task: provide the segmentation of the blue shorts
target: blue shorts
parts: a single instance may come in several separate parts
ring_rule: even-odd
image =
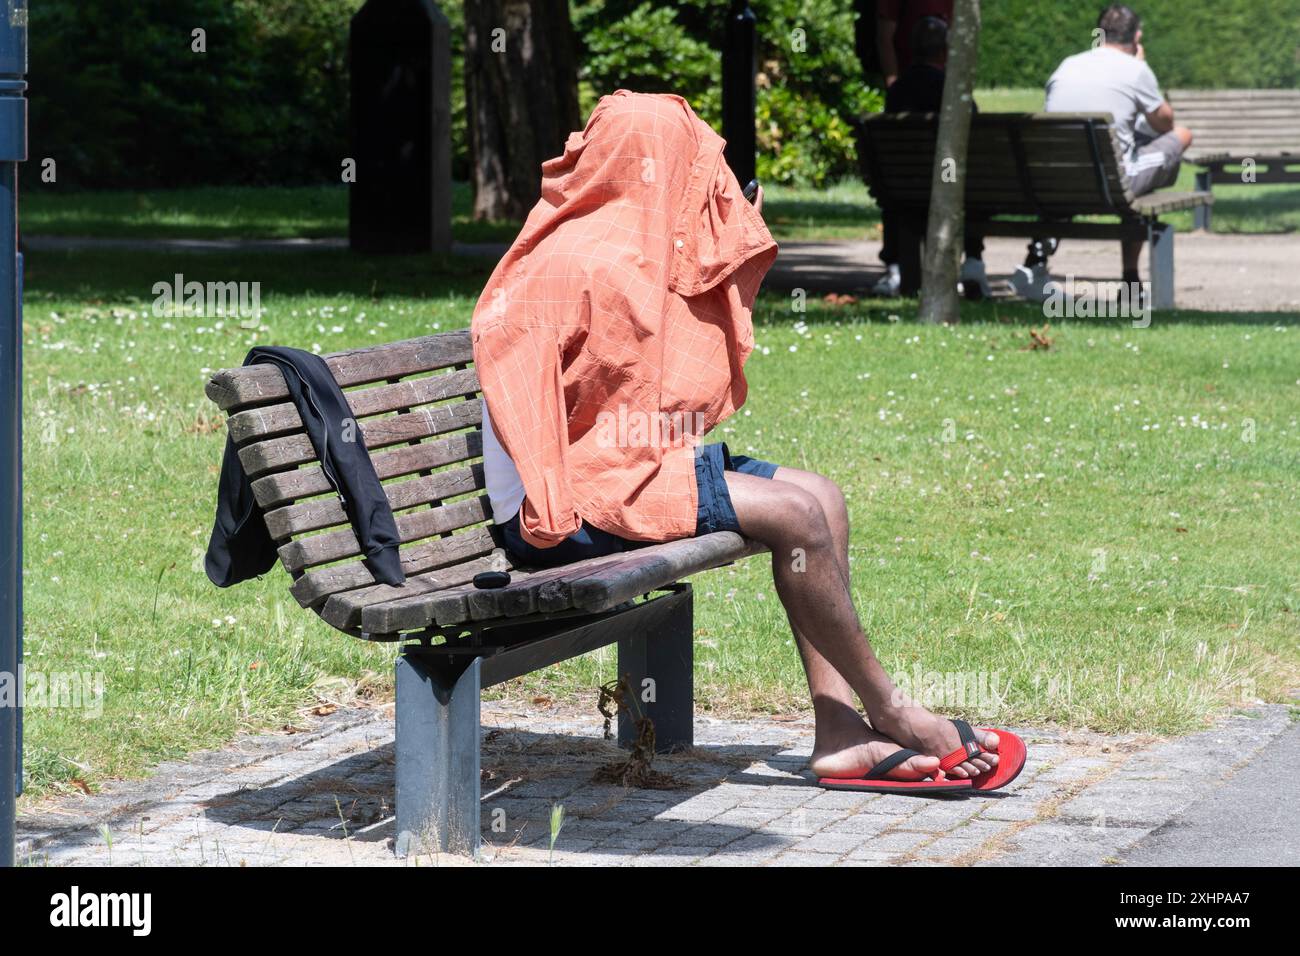
[[[725,470],[771,479],[779,466],[772,463],[742,455],[732,456],[723,442],[698,447],[695,462],[698,499],[696,536],[719,531],[739,531],[739,525],[726,483]],[[517,562],[531,567],[550,567],[639,548],[653,543],[622,538],[586,523],[577,532],[550,548],[537,548],[524,540],[519,529],[518,512],[500,526],[506,549]]]

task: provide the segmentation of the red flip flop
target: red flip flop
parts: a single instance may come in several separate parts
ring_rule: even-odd
[[[1023,769],[1027,756],[1027,748],[1022,739],[1008,731],[992,728],[980,728],[981,732],[991,732],[998,736],[999,741],[997,750],[998,764],[989,772],[980,774],[969,781],[973,790],[984,791],[1002,788],[1014,781]],[[951,722],[958,731],[962,746],[940,760],[940,773],[946,773],[956,766],[966,761],[977,758],[985,753],[981,748],[969,724],[962,720],[952,718]]]
[[[943,771],[936,771],[933,777],[914,781],[885,779],[886,774],[910,758],[921,755],[917,751],[904,748],[892,754],[874,766],[861,778],[818,778],[818,785],[829,790],[890,793],[933,794],[968,792],[973,788],[969,779],[945,778]]]

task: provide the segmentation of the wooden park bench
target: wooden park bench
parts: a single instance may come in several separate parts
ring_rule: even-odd
[[[1197,190],[1210,190],[1215,183],[1245,182],[1279,184],[1300,183],[1300,89],[1282,90],[1172,90],[1168,97],[1178,124],[1189,128],[1195,139],[1184,158],[1197,168],[1196,183]],[[1196,210],[1196,227],[1209,230],[1211,224],[1211,206],[1205,205]],[[1252,178],[1244,181],[1243,174],[1248,166]]]
[[[316,458],[278,367],[269,363],[219,371],[207,382],[206,395],[229,415],[228,428],[291,583],[290,592],[299,604],[351,638],[401,643],[396,669],[396,850],[401,856],[424,849],[476,853],[480,834],[480,690],[617,641],[619,672],[636,692],[640,713],[653,721],[659,750],[693,744],[692,591],[682,578],[761,552],[762,547],[730,531],[681,540],[542,571],[513,567],[491,522],[482,464],[482,405],[468,331],[457,331],[324,356],[339,385],[343,388],[397,520],[406,583],[399,587],[378,584],[359,560],[359,544]],[[510,570],[512,583],[500,589],[475,589],[472,578],[485,570]],[[630,745],[637,729],[631,715],[619,713],[619,742]]]
[[[1033,238],[1147,239],[1151,268],[1151,303],[1154,308],[1172,308],[1174,287],[1173,228],[1158,218],[1169,212],[1211,204],[1209,192],[1158,192],[1134,198],[1121,173],[1121,156],[1109,114],[978,114],[972,118],[965,185],[965,229],[971,234]],[[920,261],[931,188],[937,121],[935,114],[875,114],[857,123],[859,165],[877,205],[901,212],[900,264],[903,294],[914,294],[920,289]],[[1073,221],[1080,216],[1118,216],[1118,222]]]

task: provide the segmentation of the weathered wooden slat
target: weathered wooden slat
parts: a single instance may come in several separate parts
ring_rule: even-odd
[[[1296,162],[1296,157],[1300,155],[1300,145],[1279,143],[1241,143],[1228,139],[1218,140],[1210,140],[1204,143],[1198,142],[1194,150],[1185,155],[1186,161],[1193,162],[1192,157],[1203,157],[1207,155],[1226,155],[1242,159],[1249,158],[1260,164],[1269,156],[1285,158],[1290,162]],[[1288,147],[1291,151],[1288,158],[1287,152]]]
[[[552,613],[573,608],[594,611],[603,610],[694,573],[762,552],[763,547],[729,531],[684,539],[584,561],[527,575],[518,575],[508,588],[479,591],[475,589],[452,589],[367,607],[362,611],[362,629],[368,633],[389,634],[436,625],[450,625],[537,613]]]
[[[410,576],[490,554],[497,545],[486,526],[460,531],[452,535],[401,547],[399,553],[404,574]],[[374,577],[360,561],[307,571],[291,585],[291,593],[302,607],[318,606],[331,596],[337,593],[376,584]]]
[[[1145,215],[1155,215],[1203,205],[1213,205],[1213,195],[1208,192],[1184,192],[1180,193],[1158,192],[1136,198],[1132,204],[1134,209]]]
[[[571,596],[563,580],[581,573],[584,568],[617,562],[623,555],[611,554],[560,567],[538,570],[518,569],[512,572],[512,582],[504,588],[492,589],[454,588],[441,592],[415,595],[368,607],[363,611],[362,628],[368,632],[384,634],[421,629],[434,625],[448,625],[507,616],[515,617],[539,611],[557,612],[571,607]]]
[[[1177,121],[1180,125],[1195,122],[1210,126],[1231,125],[1246,126],[1252,123],[1290,125],[1294,119],[1296,110],[1300,109],[1300,104],[1275,103],[1247,108],[1226,105],[1174,104]]]
[[[575,564],[535,571],[526,579],[512,583],[504,588],[482,590],[468,595],[468,612],[471,620],[488,620],[500,617],[517,617],[527,614],[555,612],[573,607],[570,583],[590,569],[618,564],[629,551],[602,556]]]
[[[1255,140],[1256,141],[1285,143],[1293,147],[1300,143],[1300,128],[1293,122],[1284,123],[1268,119],[1229,121],[1218,121],[1203,117],[1188,117],[1186,122],[1198,124],[1192,130],[1195,140],[1226,138],[1235,141]]]
[[[482,400],[476,398],[444,405],[432,406],[406,414],[370,419],[358,423],[359,436],[368,449],[417,440],[481,424],[482,418]],[[316,453],[305,433],[254,442],[239,449],[238,454],[245,472],[251,476],[257,476],[269,471],[281,470],[316,461]]]
[[[570,585],[574,607],[594,612],[608,609],[634,597],[698,572],[764,552],[764,547],[733,532],[718,532],[625,553],[625,560],[615,567],[602,568],[577,578]]]
[[[1239,166],[1243,159],[1249,158],[1258,166],[1273,164],[1281,166],[1293,166],[1300,162],[1300,145],[1288,149],[1276,144],[1265,144],[1257,148],[1251,146],[1241,147],[1225,142],[1217,143],[1212,142],[1186,153],[1183,160],[1204,166],[1208,162],[1231,162]]]
[[[383,480],[435,469],[482,455],[482,431],[471,431],[451,435],[445,438],[378,452],[371,456],[378,477]],[[332,492],[332,487],[319,465],[310,466],[264,476],[253,481],[251,487],[260,506],[268,510],[292,501]]]
[[[357,629],[361,627],[362,612],[365,607],[419,594],[437,591],[471,582],[476,574],[486,571],[509,569],[510,563],[502,550],[496,549],[490,554],[444,568],[409,577],[401,587],[378,584],[331,595],[320,610],[320,616],[327,623],[341,630]]]
[[[355,418],[409,409],[460,396],[469,396],[478,390],[477,374],[471,368],[344,393]],[[239,446],[250,440],[302,430],[303,425],[295,404],[284,403],[254,408],[232,414],[227,421],[228,433]]]
[[[1202,125],[1201,131],[1194,131],[1194,146],[1212,143],[1226,143],[1233,149],[1261,146],[1278,146],[1281,152],[1295,153],[1300,147],[1300,130],[1291,131],[1271,128],[1267,126],[1253,126],[1247,129],[1235,129],[1223,127],[1208,128]]]
[[[1280,151],[1252,154],[1251,159],[1258,165],[1274,164],[1286,166],[1300,164],[1300,149],[1289,151]],[[1207,151],[1195,153],[1202,162],[1219,164],[1238,165],[1243,157],[1230,151],[1221,151],[1217,153]]]
[[[487,495],[432,508],[395,516],[401,543],[415,541],[452,531],[486,520],[491,516]],[[277,551],[287,571],[294,572],[310,567],[360,555],[360,545],[351,527],[296,539],[281,546]]]
[[[1202,118],[1199,127],[1192,130],[1196,140],[1220,138],[1229,138],[1235,140],[1252,140],[1282,142],[1294,145],[1300,142],[1300,124],[1294,121],[1282,122],[1265,119],[1261,120],[1249,119],[1212,121]],[[1196,122],[1195,118],[1190,118],[1188,122]]]
[[[1192,90],[1181,89],[1168,91],[1168,98],[1172,105],[1194,103],[1208,106],[1219,105],[1247,108],[1278,103],[1300,105],[1300,89],[1286,89]]]
[[[1293,107],[1300,108],[1300,90],[1171,90],[1168,94],[1169,103],[1177,110],[1194,108],[1199,109],[1217,109],[1246,112],[1261,109]]]
[[[448,470],[431,475],[387,484],[384,488],[390,507],[395,513],[404,509],[440,501],[485,488],[482,463],[466,467]],[[268,530],[275,540],[283,540],[296,535],[348,524],[349,519],[337,496],[314,499],[276,509],[263,514]]]
[[[472,346],[468,330],[459,330],[398,342],[335,353],[323,357],[341,388],[399,378],[472,362]],[[250,405],[265,404],[284,400],[289,396],[282,374],[275,365],[263,364],[219,371],[212,376],[205,389],[207,395],[220,409],[228,411]]]

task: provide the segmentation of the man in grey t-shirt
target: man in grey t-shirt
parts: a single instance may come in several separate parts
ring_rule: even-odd
[[[1188,129],[1174,125],[1173,110],[1161,95],[1155,75],[1145,61],[1139,17],[1129,8],[1116,3],[1103,11],[1098,24],[1104,43],[1094,49],[1068,57],[1060,65],[1046,84],[1046,112],[1108,112],[1113,116],[1116,133],[1123,150],[1125,172],[1135,194],[1141,195],[1174,183],[1182,154],[1193,139]]]
[[[1111,113],[1123,154],[1121,165],[1129,187],[1136,197],[1173,184],[1178,175],[1182,156],[1192,141],[1192,132],[1174,123],[1173,109],[1160,93],[1156,77],[1145,61],[1140,17],[1127,6],[1115,3],[1104,10],[1097,21],[1103,45],[1065,59],[1046,83],[1046,112]],[[1019,284],[1029,288],[1042,284],[1029,275],[1046,280],[1045,250],[1033,245]],[[1126,240],[1123,244],[1124,282],[1138,281],[1138,262],[1143,240]]]

